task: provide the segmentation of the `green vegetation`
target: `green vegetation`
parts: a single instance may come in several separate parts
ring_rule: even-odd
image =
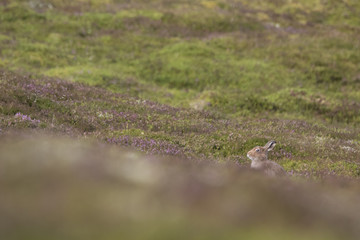
[[[358,183],[360,175],[360,2],[356,0],[276,0],[272,1],[250,0],[153,0],[149,1],[91,0],[6,0],[0,2],[0,210],[0,232],[8,239],[286,239],[359,239]],[[272,138],[278,143],[268,157],[284,167],[290,177],[284,179],[269,179],[248,170],[250,161],[245,154],[256,145],[263,145]]]
[[[2,131],[14,129],[31,128],[65,132],[75,135],[84,135],[137,148],[138,141],[157,141],[161,145],[171,144],[188,158],[206,158],[221,162],[229,160],[247,164],[246,152],[256,144],[262,144],[271,137],[280,143],[272,157],[284,165],[288,171],[315,176],[329,174],[359,177],[360,72],[358,66],[360,61],[359,40],[359,4],[355,1],[231,1],[227,0],[209,1],[135,1],[124,3],[115,0],[101,1],[19,1],[4,2],[0,7],[0,67],[2,67],[0,120]],[[92,88],[57,80],[57,78],[98,87]],[[18,113],[26,116],[24,122],[14,116]],[[129,142],[123,142],[125,137],[129,137]]]
[[[8,240],[29,239],[142,239],[259,239],[331,240],[344,239],[358,239],[359,235],[360,211],[358,202],[359,194],[359,185],[355,182],[324,181],[320,184],[312,182],[304,182],[287,179],[268,178],[231,165],[210,164],[206,162],[191,164],[173,159],[150,156],[89,141],[81,141],[60,137],[46,137],[36,134],[31,137],[24,135],[15,137],[11,136],[0,139],[0,211],[7,214],[0,217],[4,222],[0,227],[2,236]]]
[[[318,123],[310,123],[304,120],[266,119],[267,118],[252,119],[248,118],[241,121],[227,119],[217,112],[198,111],[187,108],[176,108],[150,101],[134,98],[100,88],[49,78],[39,78],[35,79],[29,76],[16,74],[6,71],[0,71],[0,96],[1,106],[0,130],[5,131],[30,129],[48,132],[60,132],[73,136],[82,136],[95,138],[109,143],[132,147],[151,154],[168,154],[190,159],[208,159],[218,162],[236,161],[242,165],[247,165],[246,152],[256,145],[264,145],[268,139],[277,139],[278,145],[271,158],[283,164],[286,169],[294,175],[303,176],[310,176],[316,178],[331,175],[346,176],[356,178],[360,176],[359,171],[358,154],[360,142],[360,130],[355,127],[339,127]],[[257,102],[254,97],[252,101]]]
[[[122,3],[115,1],[35,1],[13,1],[0,7],[1,19],[0,31],[1,53],[0,66],[17,71],[21,69],[30,72],[105,87],[111,90],[175,106],[205,108],[226,114],[230,117],[253,116],[274,116],[291,119],[304,117],[308,120],[315,118],[332,123],[359,124],[359,73],[358,62],[360,62],[358,18],[359,8],[357,1],[256,1],[159,1]],[[201,100],[207,104],[196,104]]]

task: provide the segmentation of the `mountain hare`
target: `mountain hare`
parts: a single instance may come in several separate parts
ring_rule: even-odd
[[[272,161],[268,160],[268,152],[272,150],[275,147],[276,143],[275,141],[268,141],[270,142],[266,143],[264,147],[257,146],[255,147],[247,153],[247,157],[252,161],[251,164],[251,168],[263,171],[266,175],[271,176],[282,176],[286,175],[286,173],[284,169],[278,164]]]

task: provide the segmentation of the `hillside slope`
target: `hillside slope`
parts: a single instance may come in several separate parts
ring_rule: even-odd
[[[210,165],[206,163],[191,164],[173,159],[146,156],[130,151],[92,142],[59,137],[46,137],[36,134],[31,137],[23,136],[0,138],[0,222],[1,237],[8,240],[33,239],[161,239],[278,239],[282,240],[291,239],[299,240],[303,239],[318,240],[358,239],[360,235],[358,226],[360,222],[360,214],[358,202],[359,194],[359,186],[356,182],[334,181],[319,183],[295,181],[287,179],[269,178],[229,166]]]
[[[233,116],[261,117],[265,116],[282,118],[315,120],[356,125],[360,124],[360,72],[358,64],[360,60],[359,42],[360,36],[359,22],[360,6],[358,0],[336,1],[281,0],[273,1],[224,0],[204,1],[148,1],[84,0],[72,1],[68,0],[30,1],[15,0],[4,2],[0,7],[0,66],[16,71],[23,70],[47,76],[54,76],[73,81],[95,85],[147,99],[176,106],[212,109]]]
[[[315,240],[360,239],[359,183],[360,175],[360,1],[356,0],[194,0],[2,0],[0,4],[0,239],[32,239],[273,239]],[[256,145],[263,145],[270,139],[278,141],[269,158],[283,166],[289,176],[282,178],[269,178],[251,169],[246,153]]]
[[[264,144],[269,139],[276,139],[278,144],[270,158],[279,162],[289,171],[297,175],[315,176],[340,175],[358,177],[360,173],[358,154],[360,150],[359,137],[359,129],[352,127],[340,128],[322,124],[314,124],[301,120],[259,119],[238,121],[226,119],[215,113],[210,113],[206,111],[197,111],[186,108],[176,108],[146,100],[138,99],[99,88],[52,78],[39,78],[35,79],[30,76],[16,74],[6,71],[0,71],[0,133],[28,130],[68,135],[75,137],[95,138],[101,141],[122,146],[129,146],[153,155],[159,154],[172,155],[192,159],[211,159],[217,162],[229,161],[238,162],[243,165],[248,165],[249,161],[246,157],[246,152],[254,146]]]
[[[358,177],[360,173],[359,164],[360,143],[359,126],[360,117],[359,72],[360,53],[359,48],[359,5],[357,1],[241,1],[220,0],[216,1],[100,1],[96,0],[82,1],[3,1],[0,5],[0,62],[1,70],[0,101],[1,131],[31,129],[65,133],[72,136],[94,137],[103,141],[124,146],[130,146],[151,154],[168,154],[197,159],[211,159],[218,162],[233,161],[248,165],[245,155],[249,148],[275,138],[279,144],[271,158],[296,174],[318,176],[331,174]]]

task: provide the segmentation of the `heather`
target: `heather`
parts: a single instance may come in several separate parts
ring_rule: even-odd
[[[358,184],[360,173],[360,27],[360,6],[357,0],[297,0],[255,1],[246,0],[182,1],[153,0],[149,1],[89,0],[6,0],[0,2],[0,166],[1,177],[0,211],[10,221],[0,217],[7,239],[77,239],[81,238],[112,239],[184,239],[188,238],[223,239],[359,239],[357,227],[360,217],[357,212]],[[257,145],[263,145],[270,140],[277,140],[277,145],[268,157],[283,166],[289,175],[284,179],[269,179],[250,170],[246,152]]]
[[[51,78],[33,78],[27,75],[20,75],[10,72],[2,71],[0,75],[0,99],[2,103],[1,108],[0,128],[4,131],[19,131],[29,129],[46,132],[66,134],[74,137],[91,138],[104,142],[121,146],[128,146],[152,155],[171,155],[191,159],[206,159],[217,162],[236,162],[245,167],[249,162],[246,158],[246,152],[254,146],[264,144],[269,138],[278,140],[278,145],[270,157],[283,165],[288,171],[297,176],[304,176],[317,178],[329,175],[337,175],[357,178],[360,173],[358,162],[359,140],[359,129],[349,126],[345,127],[333,126],[322,123],[310,123],[303,120],[268,119],[264,118],[254,119],[245,118],[241,121],[226,118],[217,112],[198,111],[187,108],[177,108],[146,100],[136,98],[95,87]]]
[[[357,182],[342,180],[325,180],[317,183],[273,178],[268,178],[231,164],[226,165],[210,164],[205,162],[191,163],[178,159],[145,155],[115,146],[88,141],[81,141],[57,136],[48,137],[37,134],[14,136],[1,136],[0,141],[0,222],[1,236],[6,239],[186,239],[312,239],[320,240],[359,239],[359,186]]]
[[[218,111],[233,117],[259,117],[266,116],[295,119],[318,120],[332,123],[359,124],[359,64],[360,60],[359,41],[359,4],[357,0],[341,1],[299,1],[232,1],[228,0],[206,1],[93,1],[64,1],[54,0],[44,1],[35,0],[31,1],[5,1],[0,7],[0,66],[13,70],[29,71],[37,75],[51,76],[98,86],[137,97],[178,107],[188,107]]]

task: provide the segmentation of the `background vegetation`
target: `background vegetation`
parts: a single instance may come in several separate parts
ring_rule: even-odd
[[[181,159],[190,165],[180,165],[178,169],[189,169],[189,173],[179,170],[178,176],[188,177],[209,164],[213,172],[232,169],[246,169],[250,162],[246,157],[246,152],[256,145],[261,145],[274,138],[278,143],[270,158],[285,167],[294,182],[308,179],[319,183],[331,176],[357,182],[360,174],[360,2],[356,0],[278,0],[274,1],[234,0],[195,1],[185,0],[138,0],[134,1],[110,0],[6,0],[0,2],[0,138],[5,141],[19,134],[24,137],[30,134],[40,138],[43,143],[39,148],[40,155],[47,149],[61,149],[63,142],[69,141],[79,148],[79,159],[87,159],[81,149],[88,146],[83,139],[92,139],[105,144],[131,148],[146,153],[134,158],[135,162],[161,155],[169,160],[176,162]],[[331,227],[336,223],[325,222],[318,232],[306,232],[303,239],[329,239],[351,231],[356,240],[359,233],[343,226],[334,236]],[[226,173],[220,179],[227,178],[242,182],[248,178],[253,187],[266,186],[268,179],[253,180],[252,173]],[[256,231],[247,233],[256,238],[267,236],[266,232],[278,231],[285,217],[281,211],[277,228],[265,227],[262,236],[256,236]],[[317,191],[306,190],[309,186],[298,182],[293,191],[298,195],[313,194]],[[274,235],[294,239],[304,228],[295,228]],[[344,188],[344,203],[352,207],[350,193],[355,190],[352,185]],[[273,179],[270,183],[282,189],[279,194],[288,194],[285,186],[291,183]],[[341,188],[320,187],[320,193],[335,196]],[[25,145],[18,146],[16,136],[6,156],[16,153],[16,147],[29,151]],[[326,208],[310,216],[323,221]],[[152,188],[141,188],[140,195],[149,190],[149,198],[156,196]],[[235,235],[239,232],[219,225],[220,230]],[[50,157],[64,162],[69,156],[64,154]],[[256,198],[247,187],[243,186],[238,190]],[[359,221],[356,213],[348,216],[354,225]],[[174,179],[163,191],[181,184]],[[159,221],[159,225],[170,231],[173,227]],[[234,187],[224,184],[225,191],[234,192]],[[181,232],[194,231],[181,224]],[[211,214],[204,211],[197,214],[205,218]],[[230,195],[225,195],[218,203],[226,202]],[[36,140],[26,142],[32,147],[37,145]],[[302,204],[310,211],[309,199]],[[330,211],[331,219],[335,219],[338,213]],[[110,183],[100,182],[99,190]],[[28,160],[36,164],[36,154]],[[38,132],[55,138],[39,137]],[[211,194],[217,195],[219,190],[209,190]],[[191,166],[204,162],[208,163],[199,167]],[[219,219],[230,219],[218,213]],[[251,212],[248,216],[257,216],[258,212]],[[117,150],[118,159],[124,150]],[[158,199],[172,200],[161,195]],[[193,218],[186,213],[183,219]],[[79,183],[74,189],[85,187]],[[321,204],[323,197],[314,202]],[[193,209],[184,207],[180,212]],[[64,135],[73,140],[63,140]],[[333,204],[341,204],[337,198]],[[248,226],[256,226],[256,220]],[[35,194],[34,200],[42,197]],[[246,209],[254,206],[245,204]],[[98,190],[88,190],[94,194]]]

